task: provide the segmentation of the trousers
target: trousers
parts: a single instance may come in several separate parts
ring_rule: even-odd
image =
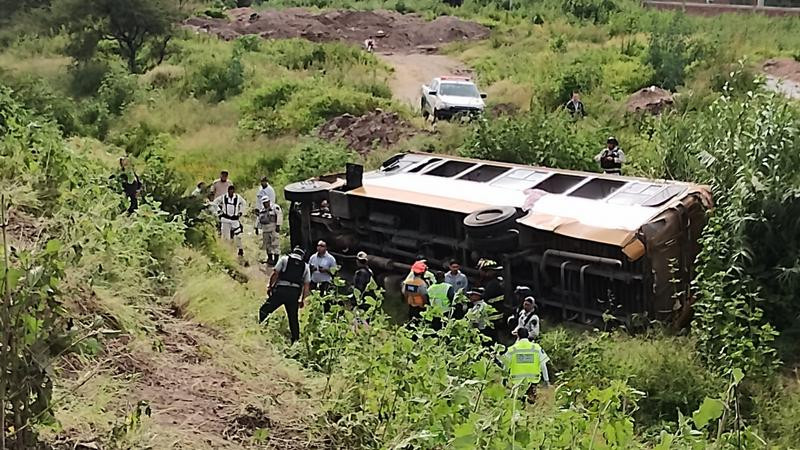
[[[242,224],[238,221],[234,221],[227,219],[222,218],[220,223],[221,229],[221,236],[223,240],[233,240],[237,248],[238,249],[242,249],[242,242],[241,235],[243,231]]]
[[[301,288],[286,286],[278,286],[273,289],[272,294],[260,308],[259,313],[259,323],[263,322],[274,312],[281,306],[284,306],[287,314],[292,342],[296,342],[299,338],[300,333],[298,316]]]

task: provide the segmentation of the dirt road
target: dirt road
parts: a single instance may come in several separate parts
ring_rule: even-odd
[[[414,109],[418,109],[421,95],[420,85],[428,83],[434,77],[446,75],[462,75],[471,73],[462,62],[448,56],[435,54],[378,54],[380,58],[394,68],[394,75],[389,84],[395,98],[402,103],[410,105]]]

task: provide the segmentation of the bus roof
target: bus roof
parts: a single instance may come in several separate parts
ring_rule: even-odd
[[[711,195],[707,187],[691,183],[618,176],[594,173],[545,168],[424,153],[406,153],[390,158],[380,169],[365,173],[362,186],[347,193],[352,195],[423,206],[468,214],[479,209],[494,206],[513,206],[529,212],[518,220],[521,225],[569,236],[623,247],[633,240],[637,231],[644,225],[654,221],[666,211],[678,205],[686,197],[698,194],[707,207],[711,206]]]

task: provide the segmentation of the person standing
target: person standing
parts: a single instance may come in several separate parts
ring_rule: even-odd
[[[455,295],[455,290],[453,286],[445,281],[445,274],[439,271],[435,273],[436,282],[427,288],[429,303],[438,307],[442,308],[446,315],[448,315]]]
[[[235,186],[230,184],[226,194],[218,198],[214,202],[218,210],[218,215],[220,219],[220,229],[221,235],[224,240],[233,240],[238,250],[238,254],[241,258],[244,255],[241,236],[243,232],[243,227],[240,220],[246,208],[246,203],[242,196],[235,192]]]
[[[265,303],[259,308],[259,323],[263,323],[269,316],[281,306],[285,307],[289,325],[292,343],[299,341],[300,333],[298,314],[299,308],[303,308],[305,299],[309,294],[311,277],[309,267],[303,260],[304,252],[300,247],[295,247],[290,254],[282,257],[276,263],[268,285],[268,297]]]
[[[478,268],[480,272],[481,283],[482,283],[484,290],[484,300],[489,303],[502,302],[505,294],[504,288],[498,277],[498,271],[503,270],[503,267],[498,265],[496,261],[488,259],[481,259],[478,264]]]
[[[517,336],[520,329],[525,328],[528,332],[530,338],[535,339],[539,337],[540,331],[540,321],[538,316],[535,312],[536,306],[534,297],[528,296],[523,301],[521,310],[516,315],[509,318],[509,323],[512,327],[512,335]]]
[[[261,187],[258,191],[256,195],[256,205],[257,211],[260,211],[262,208],[264,198],[269,198],[271,205],[277,205],[275,192],[272,186],[270,185],[266,176],[261,178],[260,183]]]
[[[426,269],[426,271],[423,276],[427,286],[430,286],[436,283],[435,275],[430,271]],[[418,263],[422,263],[427,267],[427,260],[424,255],[418,254],[415,260],[414,264]],[[407,276],[407,280],[413,276],[413,270],[410,270]]]
[[[206,186],[205,182],[201,181],[196,184],[196,188],[192,191],[190,195],[197,198],[202,198],[206,190]]]
[[[624,153],[615,137],[612,136],[607,139],[607,147],[595,156],[595,161],[599,162],[600,166],[604,173],[611,174],[620,175],[623,163],[625,163],[626,158]]]
[[[129,159],[125,157],[121,157],[119,160],[119,171],[117,177],[122,186],[123,191],[129,200],[129,206],[127,210],[127,214],[131,214],[138,209],[138,195],[143,186]]]
[[[468,280],[465,274],[460,271],[460,262],[452,258],[449,263],[449,271],[445,274],[444,281],[452,286],[456,292],[466,292],[468,289]]]
[[[228,175],[228,171],[224,170],[220,172],[220,178],[214,181],[210,187],[212,194],[213,198],[216,199],[226,194],[228,190],[232,183],[229,179]]]
[[[325,241],[321,240],[317,244],[317,252],[311,256],[309,263],[311,270],[311,283],[312,289],[317,290],[322,295],[326,295],[332,283],[332,270],[338,265],[335,259],[327,250],[327,245]]]
[[[271,203],[269,197],[262,198],[262,206],[258,213],[256,224],[256,235],[261,231],[262,235],[262,246],[266,253],[267,257],[267,264],[272,265],[276,264],[280,248],[280,227],[283,221],[283,217],[282,210],[279,205]]]
[[[367,295],[375,296],[369,289],[369,284],[374,280],[374,275],[368,264],[368,256],[364,251],[359,251],[356,257],[357,269],[354,275],[353,284],[354,289],[357,290],[356,300],[360,303],[363,298]]]
[[[417,261],[412,265],[410,274],[403,282],[402,289],[402,293],[409,309],[409,319],[412,320],[420,318],[422,312],[428,302],[427,284],[425,278],[425,274],[427,271],[427,265],[421,261]]]
[[[570,114],[574,118],[579,119],[585,116],[585,110],[584,105],[580,99],[580,94],[577,92],[573,92],[570,100],[566,103],[565,108]]]
[[[529,338],[527,329],[522,328],[518,330],[516,343],[509,347],[503,358],[505,366],[509,373],[510,378],[514,385],[521,384],[529,384],[526,390],[526,395],[528,403],[535,403],[537,386],[542,381],[549,386],[549,377],[546,364],[549,360],[549,358],[539,344],[532,342]]]

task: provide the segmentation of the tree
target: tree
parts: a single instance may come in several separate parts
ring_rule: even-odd
[[[93,57],[102,41],[111,41],[117,44],[115,52],[127,61],[128,68],[131,73],[139,73],[142,68],[154,62],[158,64],[162,61],[166,54],[168,44],[175,31],[175,23],[182,17],[178,2],[171,0],[94,0],[90,2],[83,0],[57,0],[53,6],[56,24],[65,28],[70,35],[71,39],[67,47],[67,53],[78,61],[88,61]],[[151,50],[145,56],[144,48]]]

